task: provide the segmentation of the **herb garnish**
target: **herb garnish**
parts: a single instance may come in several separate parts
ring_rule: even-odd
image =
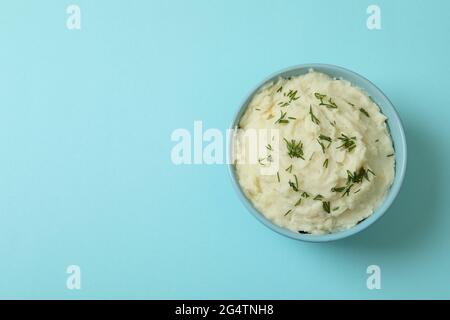
[[[288,211],[283,215],[286,216],[293,211],[292,210],[292,209]]]
[[[330,213],[330,203],[329,201],[325,202],[326,201],[322,202],[323,209],[328,213]]]
[[[289,120],[285,119],[287,112],[284,112],[284,114],[281,110],[280,112],[281,114],[279,119],[275,122],[275,124],[279,123],[281,124],[285,124],[289,123]]]
[[[322,151],[325,155],[325,149],[326,149],[323,143],[318,139],[317,140],[317,141],[321,147],[322,149]]]
[[[345,190],[346,187],[334,187],[330,190],[333,192],[337,192],[339,193]]]
[[[298,91],[296,90],[289,90],[288,94],[284,93],[284,96],[289,98],[289,100],[287,101],[282,101],[278,102],[278,105],[283,108],[289,106],[292,101],[295,101],[299,99],[301,97],[297,96],[296,96]],[[281,88],[280,89],[276,92],[279,92]]]
[[[387,155],[387,157],[393,157],[394,155],[395,154],[391,154]]]
[[[320,124],[320,120],[313,114],[312,110],[312,106],[310,104],[310,109],[309,113],[311,117],[311,121],[318,125]]]
[[[291,139],[291,141],[289,141],[285,138],[284,138],[288,150],[288,154],[290,158],[296,157],[294,158],[300,158],[304,160],[303,156],[304,156],[303,148],[303,144],[299,139],[298,144],[295,139]]]
[[[266,144],[266,148],[271,151],[273,150],[271,144],[268,144],[267,146]]]
[[[326,159],[325,160],[323,164],[323,167],[326,168],[328,167],[328,162],[329,162],[328,158]]]
[[[287,172],[292,173],[293,165],[292,164],[287,168],[284,170]]]
[[[370,118],[370,116],[368,112],[363,108],[361,108],[358,110],[366,116],[366,117]]]
[[[299,190],[298,185],[298,180],[296,175],[294,175],[295,179],[295,183],[293,183],[290,179],[289,182],[289,186],[296,192],[300,191]]]
[[[304,198],[309,198],[309,194],[306,192],[304,192],[300,195]]]
[[[341,146],[337,147],[337,149],[343,148],[349,151],[350,153],[355,147],[356,149],[356,142],[355,144],[356,137],[349,137],[346,135],[342,133],[341,132],[341,137],[339,137],[337,138],[343,142]]]
[[[277,90],[277,92],[281,92],[283,88],[283,86],[279,86],[281,87]]]
[[[293,91],[294,90],[289,90],[288,94],[285,95],[289,98],[289,103],[292,103],[290,102],[295,101],[299,99],[299,97],[296,97],[297,92],[298,92],[297,90]]]
[[[279,183],[280,181],[280,177],[279,172],[277,172],[277,177]]]
[[[319,194],[315,196],[313,200],[323,200],[323,196]]]
[[[329,137],[322,134],[320,134],[319,138],[320,140],[324,140],[330,142],[331,144],[332,140],[330,137]]]
[[[375,176],[375,173],[370,169],[364,169],[362,166],[359,170],[352,173],[351,171],[347,170],[347,181],[346,186],[342,187],[335,187],[331,189],[332,192],[336,192],[341,193],[342,191],[342,197],[347,196],[349,196],[351,189],[354,185],[355,184],[362,183],[364,179],[370,182],[369,176],[369,172],[370,173]],[[357,193],[361,190],[360,189],[356,191],[354,192]]]
[[[302,198],[300,198],[295,204],[294,206],[297,206],[301,204],[302,200]]]
[[[323,102],[323,100],[327,97],[325,94],[315,93],[315,97],[319,100],[320,100],[320,104],[318,105],[322,105],[327,107],[331,109],[335,109],[338,108],[338,107],[334,101],[333,101],[331,97],[328,100],[328,102]]]

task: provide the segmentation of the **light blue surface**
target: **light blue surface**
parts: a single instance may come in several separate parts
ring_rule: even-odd
[[[366,28],[366,8],[372,1],[163,1],[3,1],[0,13],[0,298],[450,298],[450,214],[448,196],[450,190],[449,105],[450,1],[375,1],[382,9],[382,30],[372,32]],[[366,231],[344,240],[325,244],[300,243],[269,231],[248,214],[233,191],[225,165],[173,166],[170,156],[172,131],[177,128],[193,129],[193,120],[202,120],[205,128],[226,129],[245,94],[267,75],[285,67],[308,62],[334,63],[360,73],[378,85],[395,105],[403,121],[408,143],[408,169],[401,193],[386,215]],[[81,6],[82,30],[66,30],[66,7],[73,2]],[[82,291],[66,290],[66,266],[78,264],[82,271]],[[373,263],[382,269],[382,290],[369,291],[366,287],[366,268]]]
[[[247,97],[240,107],[232,123],[231,128],[237,128],[239,123],[254,95],[263,87],[270,83],[276,82],[280,77],[285,78],[294,77],[306,74],[312,70],[326,74],[333,78],[349,81],[353,85],[363,90],[380,108],[382,112],[387,118],[387,123],[395,151],[395,174],[393,182],[384,200],[374,211],[372,215],[360,222],[352,228],[338,232],[322,235],[301,234],[279,226],[274,223],[263,215],[259,211],[246,196],[239,184],[235,165],[230,162],[229,169],[230,175],[233,184],[241,200],[250,212],[262,223],[274,231],[293,239],[311,242],[326,242],[340,240],[358,233],[364,230],[378,220],[389,208],[397,196],[403,183],[406,170],[407,158],[407,147],[405,135],[402,123],[395,108],[383,92],[367,79],[360,75],[350,70],[337,66],[325,64],[304,64],[287,68],[277,72],[267,78],[257,85]],[[229,154],[232,154],[232,142],[230,142],[229,149]]]

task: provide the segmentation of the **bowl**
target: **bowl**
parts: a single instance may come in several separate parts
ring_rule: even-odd
[[[268,228],[282,235],[298,240],[310,242],[326,242],[333,241],[349,237],[364,230],[384,215],[399,193],[405,175],[407,159],[407,148],[405,136],[402,123],[393,105],[380,89],[371,82],[362,76],[352,71],[338,66],[326,64],[304,64],[282,70],[270,76],[263,81],[249,94],[240,107],[234,118],[231,128],[236,128],[249,103],[256,92],[267,83],[275,80],[279,77],[287,78],[302,75],[308,73],[310,69],[329,75],[331,77],[343,79],[348,81],[353,85],[360,88],[368,94],[380,108],[382,113],[387,117],[387,125],[392,139],[396,157],[394,180],[383,201],[368,218],[356,225],[346,230],[328,234],[321,235],[303,234],[297,233],[274,224],[255,208],[251,201],[246,197],[238,181],[235,167],[230,158],[228,167],[233,185],[239,197],[249,212]],[[228,154],[231,155],[232,139],[228,146]]]

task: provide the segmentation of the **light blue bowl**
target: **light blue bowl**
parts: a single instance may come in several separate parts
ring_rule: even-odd
[[[275,80],[280,76],[284,78],[306,74],[311,68],[316,71],[324,73],[332,77],[339,78],[346,80],[365,91],[377,104],[387,118],[387,122],[393,142],[395,150],[396,164],[394,181],[383,202],[375,211],[372,215],[355,226],[347,230],[325,235],[313,235],[297,233],[279,226],[275,224],[260,213],[253,205],[243,192],[238,181],[234,164],[229,164],[229,170],[232,180],[233,185],[243,203],[252,214],[261,222],[270,229],[283,235],[294,239],[311,242],[325,242],[337,240],[345,238],[355,234],[365,229],[379,219],[388,209],[398,194],[402,184],[406,170],[407,156],[407,149],[404,131],[401,121],[394,107],[387,97],[375,85],[365,78],[356,73],[338,66],[323,64],[304,64],[285,69],[269,77],[258,85],[248,96],[241,106],[233,121],[232,128],[236,128],[242,115],[245,111],[253,96],[261,87],[267,83]],[[231,143],[228,147],[230,152]]]

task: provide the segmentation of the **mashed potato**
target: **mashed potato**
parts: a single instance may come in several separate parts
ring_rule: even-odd
[[[384,198],[393,181],[395,158],[393,146],[386,124],[386,118],[375,103],[360,89],[343,80],[335,79],[312,70],[308,74],[287,79],[281,78],[264,86],[253,97],[239,123],[239,129],[235,138],[237,157],[235,164],[238,180],[246,196],[261,213],[277,225],[301,233],[321,234],[334,232],[350,228],[371,215]],[[254,151],[250,151],[247,133],[250,129],[271,131],[263,152],[259,147],[257,161],[249,161],[255,156]],[[276,170],[263,170],[270,167]]]

